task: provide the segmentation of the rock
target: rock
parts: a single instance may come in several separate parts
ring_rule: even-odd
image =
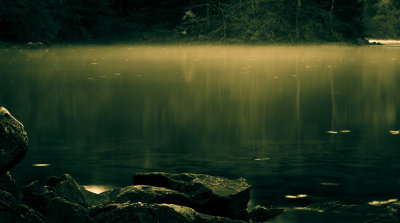
[[[68,223],[94,223],[94,220],[90,216],[88,210],[81,206],[75,203],[70,202],[60,197],[57,197],[50,200],[47,206],[46,211],[46,215],[45,215],[47,222]]]
[[[246,210],[250,197],[250,190],[251,186],[243,178],[234,180],[202,174],[193,174],[189,173],[177,174],[172,174],[160,172],[156,172],[152,173],[138,173],[133,176],[133,184],[138,185],[149,185],[163,187],[181,192],[190,195],[195,203],[192,207],[196,210],[202,213],[218,216],[222,216],[234,219],[247,220],[248,215]]]
[[[87,190],[83,187],[81,186],[80,188],[83,193],[83,195],[85,199],[87,205],[90,206],[97,205],[106,204],[111,202],[111,198],[110,197],[103,194],[98,194],[91,192]],[[107,190],[106,192],[108,192]]]
[[[337,215],[338,217],[342,216],[351,217],[354,219],[359,219],[359,222],[382,222],[380,223],[387,222],[392,222],[390,214],[387,208],[387,204],[383,205],[359,204],[344,204],[340,202],[336,201],[332,201],[330,202],[326,202],[316,203],[308,206],[309,209],[318,211],[319,212],[329,213]]]
[[[56,197],[56,196],[53,192],[49,191],[46,187],[37,180],[27,185],[22,188],[22,198],[21,200],[35,209],[42,213],[45,213],[46,208],[48,204],[51,199]]]
[[[12,116],[8,110],[3,107],[0,107],[0,175],[4,174],[23,159],[27,151],[28,147],[28,138],[23,125],[16,119]]]
[[[54,192],[57,196],[61,197],[71,202],[87,205],[87,203],[84,194],[85,193],[83,188],[68,174],[63,174],[62,176],[58,177],[51,177],[47,183],[46,185],[50,191]]]
[[[192,206],[193,204],[192,198],[188,195],[172,190],[166,188],[144,185],[133,185],[135,186],[130,186],[120,189],[116,189],[108,192],[110,202],[117,203],[123,203],[129,201],[133,203],[135,202],[152,203],[160,203],[175,204],[185,206]]]
[[[25,49],[32,49],[30,50],[37,49],[45,49],[46,47],[46,45],[42,42],[30,42],[26,43],[23,47]]]
[[[254,222],[264,222],[270,219],[275,217],[280,214],[284,212],[284,209],[267,209],[266,207],[260,206],[256,206],[249,214],[249,219]]]
[[[395,201],[397,202],[394,202],[388,205],[387,207],[392,218],[395,222],[400,222],[400,201]]]
[[[115,203],[104,206],[91,208],[90,213],[94,220],[99,223],[123,223],[127,222],[144,223],[245,223],[242,221],[229,219],[227,218],[202,214],[197,212],[191,208],[172,204],[149,204],[140,202],[134,203],[127,202],[118,204]]]
[[[11,193],[15,196],[18,196],[19,190],[18,186],[16,182],[12,177],[10,173],[11,172],[7,172],[7,173],[0,175],[0,190],[6,191]]]
[[[43,223],[43,218],[41,214],[33,209],[27,205],[21,202],[15,197],[11,193],[3,191],[0,191],[0,217],[1,223],[16,223],[20,222],[29,223]]]

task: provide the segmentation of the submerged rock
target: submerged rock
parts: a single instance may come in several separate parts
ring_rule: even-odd
[[[159,172],[155,172],[153,173],[138,173],[133,176],[133,184],[138,185],[149,185],[163,187],[181,192],[190,195],[195,203],[192,207],[196,210],[202,213],[219,216],[222,216],[234,219],[247,220],[248,214],[246,209],[250,198],[250,190],[251,186],[242,178],[234,180],[202,174],[182,173],[184,174],[174,174]]]
[[[0,190],[0,223],[15,223],[19,222],[30,223],[40,223],[44,222],[43,220],[43,216],[38,212],[27,205],[20,201],[10,193]]]
[[[275,217],[280,214],[284,212],[284,209],[267,209],[266,207],[260,206],[256,206],[249,214],[249,219],[254,222],[264,222],[270,219]]]
[[[108,192],[110,198],[110,202],[117,203],[123,203],[128,201],[132,202],[157,203],[178,204],[176,205],[191,206],[193,203],[191,197],[185,194],[176,191],[161,187],[150,186],[146,185],[133,185],[135,186],[130,186],[120,189],[116,189],[112,191]]]
[[[227,218],[202,214],[197,212],[191,208],[172,204],[149,204],[140,202],[134,203],[127,202],[118,204],[114,203],[98,207],[94,207],[90,209],[90,214],[95,221],[99,223],[124,223],[128,222],[143,223],[245,223],[242,221],[229,219]]]
[[[18,120],[14,118],[6,108],[0,106],[0,175],[4,174],[23,159],[28,149],[28,138],[23,126]]]
[[[346,204],[336,201],[326,202],[316,203],[308,206],[309,209],[318,211],[319,212],[329,213],[337,215],[339,217],[341,216],[352,217],[355,219],[359,219],[359,222],[368,222],[372,223],[373,222],[377,223],[392,222],[391,216],[387,208],[388,204],[381,205],[361,204]]]

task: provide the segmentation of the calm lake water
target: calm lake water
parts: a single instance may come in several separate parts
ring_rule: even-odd
[[[41,177],[68,172],[82,185],[124,186],[130,184],[132,173],[138,171],[193,172],[236,178],[245,177],[253,187],[251,206],[259,204],[286,207],[293,205],[284,196],[303,194],[323,200],[340,200],[346,202],[366,202],[399,197],[400,175],[400,47],[378,46],[353,47],[349,46],[171,46],[121,46],[106,46],[57,47],[37,50],[1,49],[0,103],[25,125],[30,141],[30,149],[25,159],[14,169],[15,175],[26,181]]]

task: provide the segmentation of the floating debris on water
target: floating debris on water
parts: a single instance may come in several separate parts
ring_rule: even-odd
[[[340,133],[350,133],[352,131],[350,130],[341,130]]]
[[[95,62],[90,63],[93,65],[97,65],[99,63]]]
[[[367,204],[375,206],[388,204],[391,203],[396,202],[399,200],[397,199],[388,199],[390,200],[382,201],[372,201]]]
[[[315,211],[320,213],[324,212],[324,210],[318,209],[307,207],[296,207],[293,209],[298,210],[311,211]]]
[[[259,158],[253,159],[256,161],[262,161],[269,160],[272,158],[268,157],[264,157],[266,158]]]
[[[285,195],[285,198],[290,199],[292,199],[305,198],[309,196],[306,194],[299,194],[297,195]]]
[[[338,132],[333,130],[329,130],[331,131],[327,131],[327,134],[338,134]]]
[[[32,166],[39,167],[46,167],[52,165],[50,164],[32,164]]]
[[[120,76],[122,74],[118,73],[115,73],[112,75],[116,76]]]
[[[390,130],[389,133],[393,135],[397,135],[400,134],[400,130]]]
[[[94,81],[95,79],[91,77],[89,77],[88,80]]]

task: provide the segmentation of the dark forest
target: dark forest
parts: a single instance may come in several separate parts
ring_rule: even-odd
[[[137,0],[133,1],[117,0],[1,0],[0,17],[0,40],[7,42],[43,42],[47,43],[74,42],[140,42],[144,41],[157,42],[190,41],[216,41],[236,43],[261,42],[326,42],[333,41],[356,42],[366,38],[398,38],[400,34],[400,2],[393,0],[275,0],[170,0],[163,1],[155,0]]]

